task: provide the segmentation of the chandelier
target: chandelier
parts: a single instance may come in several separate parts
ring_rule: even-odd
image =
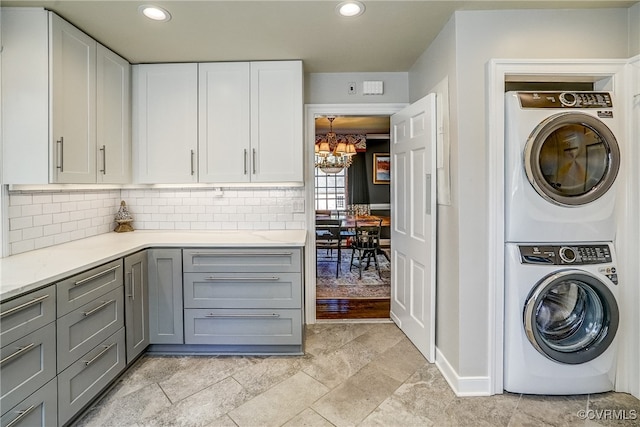
[[[337,141],[336,135],[332,129],[332,124],[335,119],[332,115],[326,118],[329,120],[330,130],[326,135],[326,139],[324,139],[315,144],[315,166],[326,174],[336,174],[349,167],[352,163],[352,158],[356,153],[355,145],[351,142]]]

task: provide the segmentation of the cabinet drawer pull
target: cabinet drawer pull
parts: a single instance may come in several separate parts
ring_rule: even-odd
[[[36,343],[31,343],[24,347],[19,348],[17,351],[8,356],[1,360],[0,361],[0,365],[2,365],[11,360],[27,352],[33,348],[34,348],[35,344]]]
[[[83,315],[86,317],[90,316],[104,308],[108,305],[115,302],[116,301],[114,298],[113,300],[107,301],[101,304],[95,308],[86,312],[83,312]]]
[[[5,427],[11,427],[18,424],[20,421],[22,419],[35,409],[36,405],[32,405],[25,410],[21,410],[17,411],[19,415],[7,424],[6,425]]]
[[[191,175],[193,175],[195,174],[194,163],[194,157],[195,153],[194,150],[190,150],[190,161]]]
[[[39,297],[15,307],[0,313],[0,317],[5,317],[3,316],[9,315],[22,310],[28,307],[38,303],[49,297],[49,295],[43,295]]]
[[[104,349],[91,359],[87,361],[84,361],[86,367],[87,366],[88,366],[103,356],[109,349],[113,347],[116,343],[112,343],[104,347],[103,345]]]
[[[210,276],[203,279],[209,281],[277,281],[281,279],[278,277],[220,277]]]
[[[78,281],[74,283],[74,287],[75,286],[81,285],[99,277],[103,276],[119,268],[120,268],[120,264],[115,266],[98,273],[84,279]]]
[[[289,256],[293,254],[293,252],[223,252],[225,253],[219,252],[191,252],[191,256]]]
[[[275,313],[269,314],[217,314],[211,313],[204,316],[206,318],[279,318],[280,314]]]
[[[59,147],[59,164],[56,168],[60,170],[60,172],[63,172],[63,161],[64,147],[63,149],[64,138],[62,135],[59,140],[56,141],[56,143]]]
[[[98,150],[102,152],[102,160],[103,168],[99,171],[102,172],[104,176],[105,174],[106,176],[106,147],[105,145],[101,145],[103,146]]]
[[[127,296],[129,297],[133,299],[131,300],[135,300],[135,278],[134,273],[132,268],[132,271],[128,272],[127,271],[127,275],[130,277],[129,284],[130,282],[130,294]]]

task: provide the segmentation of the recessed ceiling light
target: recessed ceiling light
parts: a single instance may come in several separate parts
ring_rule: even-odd
[[[344,1],[340,3],[336,6],[336,11],[340,16],[349,17],[353,17],[358,16],[363,14],[365,10],[364,4],[359,1]]]
[[[166,10],[160,7],[152,5],[143,5],[139,7],[139,12],[148,18],[157,21],[165,22],[170,21],[171,17],[170,13]]]

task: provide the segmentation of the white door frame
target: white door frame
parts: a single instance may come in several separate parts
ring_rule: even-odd
[[[488,354],[488,377],[490,382],[488,394],[499,394],[503,392],[504,290],[504,127],[504,107],[505,81],[583,81],[596,82],[596,89],[615,91],[620,103],[628,103],[624,98],[624,83],[623,71],[626,60],[526,60],[494,59],[488,62],[487,73],[487,102],[486,106],[488,151],[487,162],[492,166],[488,168],[488,228],[488,273],[488,335],[489,339]],[[629,229],[628,218],[625,223],[618,224],[618,240],[620,240],[620,230]],[[623,340],[638,340],[626,333]],[[620,185],[627,186],[623,177],[619,176]],[[623,257],[618,253],[619,265],[624,263]],[[628,249],[629,245],[625,242],[622,249]],[[623,162],[627,164],[631,161],[623,158]],[[629,148],[625,146],[621,150]]]
[[[315,139],[315,120],[316,116],[331,115],[372,116],[391,116],[409,104],[403,103],[379,103],[374,104],[305,104],[305,157],[306,161],[305,176],[305,203],[307,238],[305,250],[305,296],[305,319],[307,324],[316,323],[316,260],[314,227],[315,219],[314,149]]]

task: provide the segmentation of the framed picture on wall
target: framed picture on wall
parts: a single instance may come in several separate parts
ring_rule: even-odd
[[[390,153],[373,153],[373,184],[390,184]]]

